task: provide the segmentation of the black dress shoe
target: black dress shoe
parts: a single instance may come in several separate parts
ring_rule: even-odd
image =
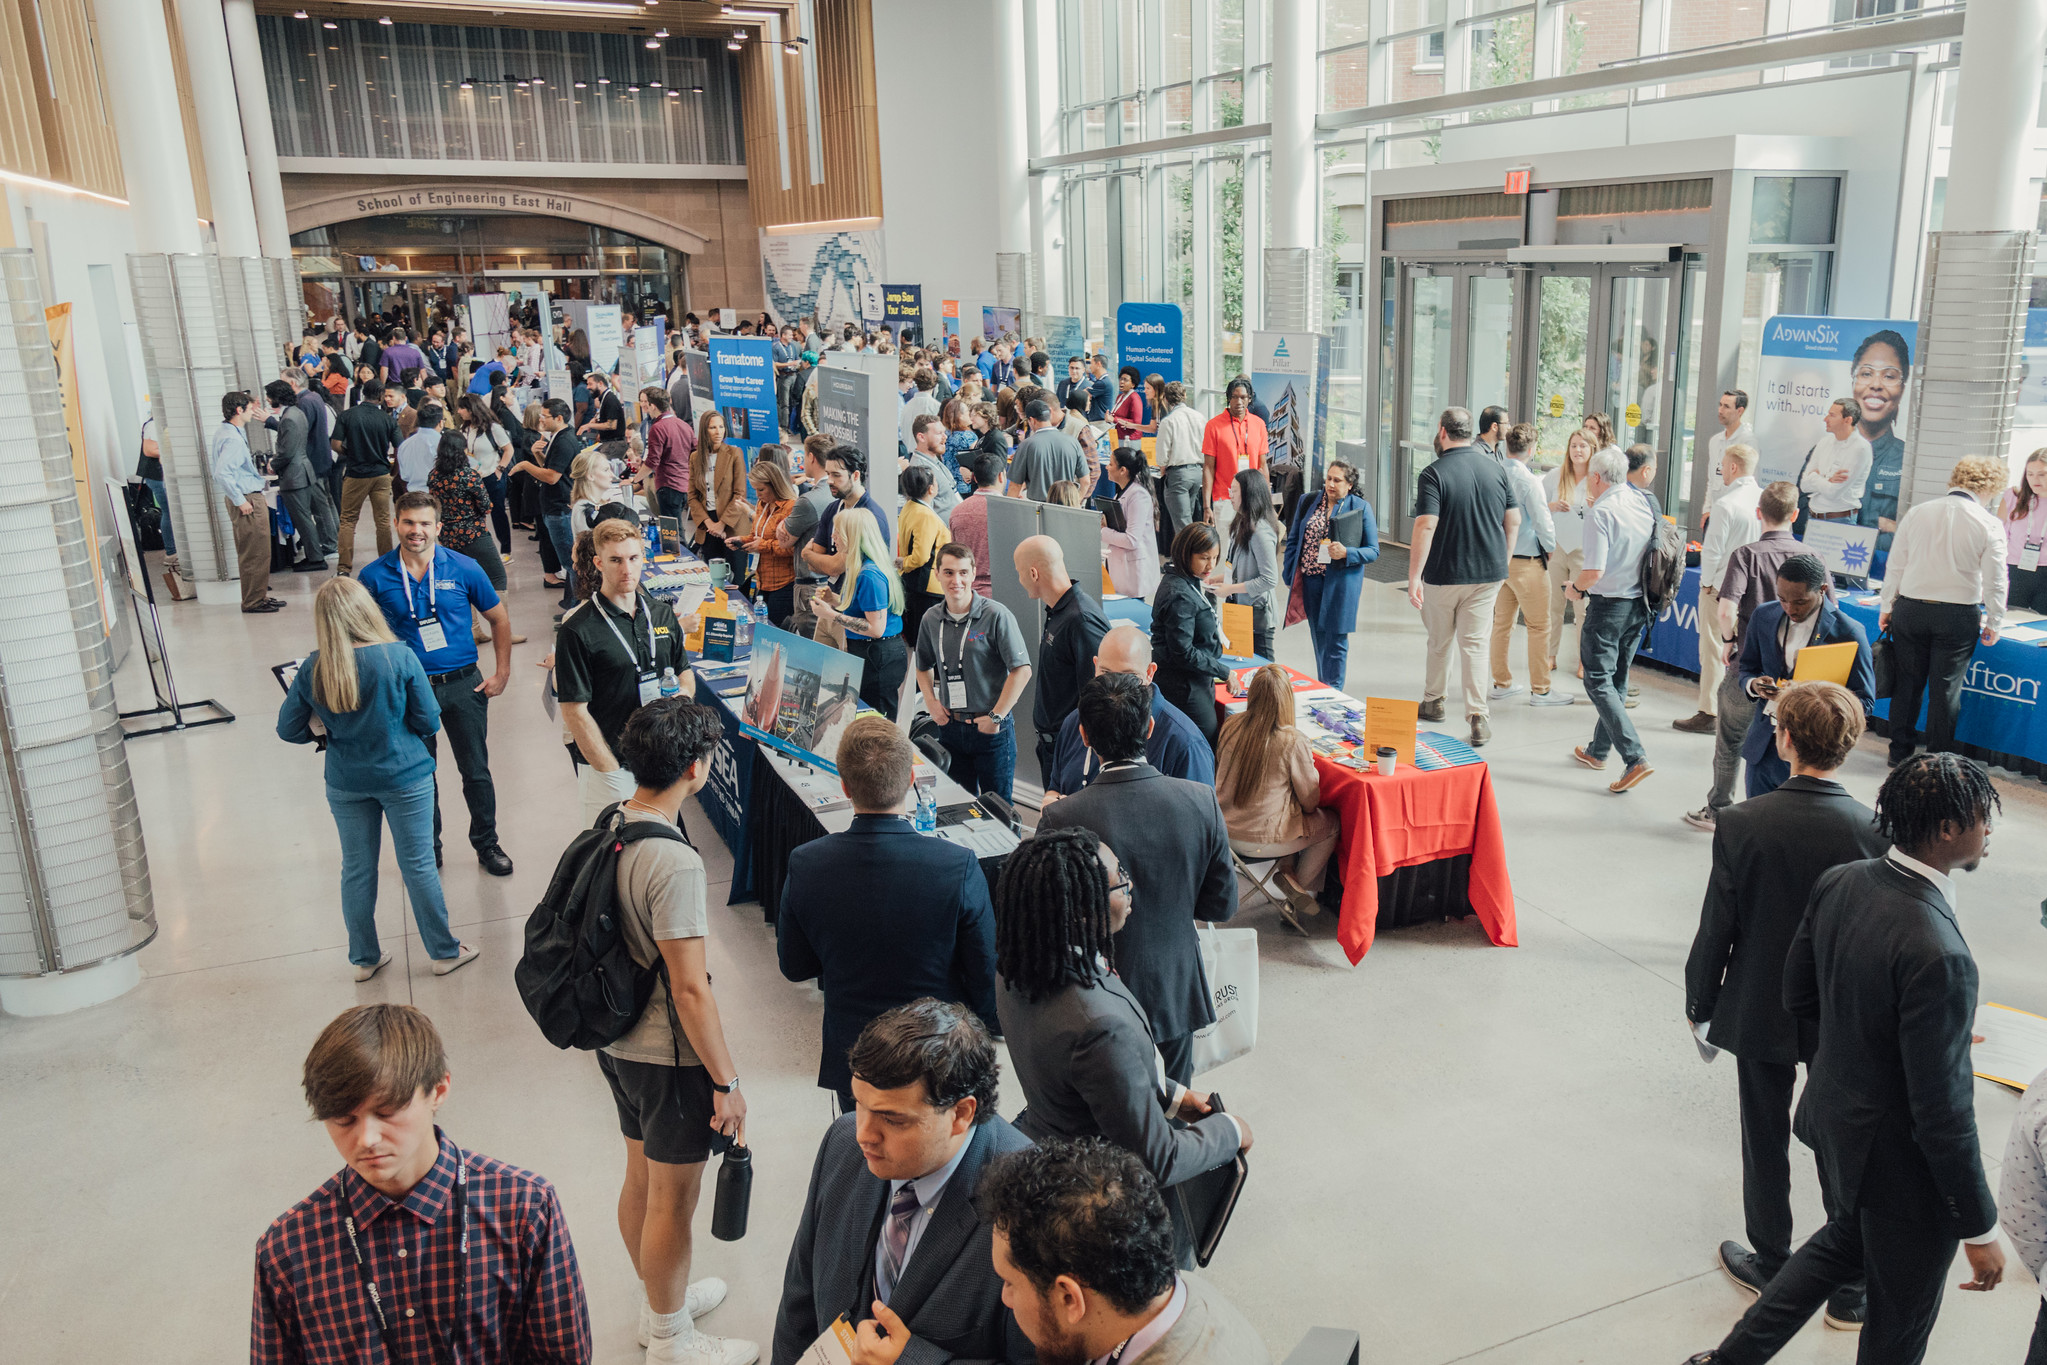
[[[1712,1365],[1717,1358],[1716,1351],[1707,1351],[1695,1354],[1687,1358],[1683,1365]]]
[[[1718,1256],[1720,1265],[1727,1277],[1739,1288],[1759,1298],[1771,1278],[1760,1268],[1758,1255],[1740,1243],[1729,1240],[1720,1245]]]
[[[1823,1317],[1826,1326],[1838,1330],[1859,1333],[1863,1328],[1866,1312],[1866,1289],[1861,1286],[1844,1286],[1829,1296]]]
[[[437,868],[443,867],[443,849],[437,845],[434,850],[434,860]]]
[[[514,869],[513,863],[498,844],[493,843],[477,851],[479,863],[486,872],[494,876],[503,877],[511,875]]]
[[[327,566],[324,560],[314,559],[297,563],[292,566],[292,571],[296,573],[326,572]]]
[[[275,609],[282,609],[288,605],[287,600],[274,597],[266,597],[265,603]]]
[[[267,601],[256,606],[242,608],[243,614],[270,614],[282,609],[284,604],[280,602]]]

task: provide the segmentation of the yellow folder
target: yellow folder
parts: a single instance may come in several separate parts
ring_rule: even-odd
[[[1226,601],[1221,604],[1219,615],[1220,630],[1224,638],[1225,651],[1232,656],[1253,657],[1253,608],[1247,603]]]
[[[1799,651],[1794,667],[1792,682],[1825,681],[1845,686],[1850,678],[1859,646],[1853,640],[1842,643],[1807,647]]]

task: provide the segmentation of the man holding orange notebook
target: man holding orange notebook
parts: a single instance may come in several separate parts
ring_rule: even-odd
[[[1800,554],[1787,559],[1777,571],[1777,599],[1756,609],[1744,638],[1740,660],[1740,685],[1746,694],[1764,703],[1757,708],[1741,749],[1746,765],[1746,795],[1751,798],[1776,789],[1791,775],[1788,763],[1776,752],[1774,700],[1792,679],[1838,681],[1858,698],[1867,712],[1874,702],[1874,680],[1869,643],[1861,625],[1840,610],[1827,594],[1830,574],[1815,556]],[[1809,650],[1815,655],[1803,669],[1800,661]],[[1852,654],[1828,648],[1852,645]]]

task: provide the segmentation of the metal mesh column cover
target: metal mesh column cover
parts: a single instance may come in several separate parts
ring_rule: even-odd
[[[2036,235],[2030,232],[1931,233],[1919,314],[1920,323],[1899,515],[1920,501],[1943,495],[1956,460],[1975,454],[2005,458],[2011,438]]]
[[[225,505],[211,479],[210,436],[220,423],[219,399],[240,385],[238,365],[228,328],[219,257],[208,255],[129,256],[132,293],[153,408],[181,574],[188,579],[225,583],[239,576]]]
[[[1265,307],[1264,328],[1271,330],[1325,332],[1328,311],[1326,297],[1330,260],[1327,249],[1265,248],[1263,255],[1263,276]]]
[[[1029,253],[996,253],[996,306],[1019,308],[1023,313],[1021,335],[1034,336],[1039,333],[1038,320],[1043,311],[1043,302],[1038,296],[1035,262]]]
[[[230,338],[233,348],[235,387],[260,397],[265,384],[278,376],[282,363],[282,347],[276,334],[277,317],[270,294],[272,276],[261,257],[221,257],[219,263]],[[253,451],[259,455],[270,453],[270,432],[259,422],[251,421],[245,429]]]
[[[278,339],[277,351],[283,352],[276,361],[280,368],[289,357],[294,357],[305,325],[306,312],[302,286],[295,258],[267,257],[262,262]]]
[[[73,479],[55,363],[44,320],[34,256],[29,250],[0,250],[0,831],[0,975],[25,976],[80,968],[139,949],[156,931],[144,847],[112,685],[112,663]]]

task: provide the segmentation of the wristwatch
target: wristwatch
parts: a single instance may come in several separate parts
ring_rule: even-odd
[[[721,1085],[714,1081],[711,1082],[711,1088],[716,1092],[722,1094],[730,1093],[738,1087],[740,1078],[735,1074],[730,1083]]]

